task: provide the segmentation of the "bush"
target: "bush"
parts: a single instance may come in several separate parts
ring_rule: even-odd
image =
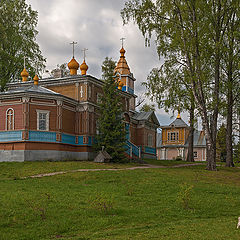
[[[175,160],[178,161],[182,161],[182,157],[181,156],[177,156]]]

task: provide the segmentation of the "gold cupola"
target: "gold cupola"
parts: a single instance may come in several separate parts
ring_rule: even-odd
[[[40,78],[36,75],[38,74],[36,74],[33,79],[34,81],[34,85],[38,85],[39,79]]]
[[[181,119],[180,111],[178,111],[177,119]]]
[[[81,65],[80,64],[81,75],[86,75],[86,73],[88,69],[88,67],[85,61],[85,59]]]
[[[120,58],[114,71],[116,75],[117,72],[121,74],[122,75],[127,75],[131,74],[130,69],[125,58],[125,54],[126,52],[124,48],[122,47],[120,50]]]
[[[25,67],[24,67],[23,71],[21,73],[22,81],[25,82],[28,80],[29,73],[27,71]]]
[[[68,64],[68,67],[70,71],[70,75],[77,75],[77,71],[79,68],[79,63],[75,60],[74,56]]]
[[[118,89],[121,90],[122,90],[123,85],[125,85],[120,81],[118,81]]]

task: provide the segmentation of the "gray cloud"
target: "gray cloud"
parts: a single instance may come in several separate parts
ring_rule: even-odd
[[[146,81],[147,76],[153,67],[159,66],[160,62],[156,52],[156,47],[153,40],[150,47],[145,47],[145,43],[144,39],[136,25],[131,23],[123,27],[122,18],[121,20],[120,11],[124,6],[125,0],[72,0],[40,0],[26,0],[31,5],[33,9],[38,11],[39,15],[38,29],[39,33],[37,39],[43,54],[47,59],[47,69],[50,70],[56,67],[56,65],[70,61],[72,54],[72,49],[69,43],[74,40],[78,42],[75,52],[75,57],[81,65],[83,59],[82,48],[88,48],[87,56],[86,60],[89,67],[88,74],[92,75],[96,77],[101,77],[101,64],[106,56],[111,57],[115,60],[118,61],[120,55],[119,51],[121,47],[120,37],[126,37],[124,45],[126,52],[126,59],[132,72],[137,80],[135,83],[135,90],[136,94],[140,94],[145,91],[141,83]],[[167,116],[163,111],[157,110],[160,121],[163,125],[168,123]],[[161,116],[163,116],[164,123],[161,122]]]

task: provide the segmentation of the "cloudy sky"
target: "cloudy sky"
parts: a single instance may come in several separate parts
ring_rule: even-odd
[[[120,11],[124,6],[125,0],[40,0],[26,0],[32,7],[33,9],[38,11],[39,17],[37,28],[39,32],[37,39],[44,57],[47,59],[47,69],[52,70],[59,64],[65,63],[70,61],[72,56],[72,48],[70,42],[75,41],[78,43],[75,48],[75,57],[81,65],[83,58],[83,54],[81,50],[84,48],[88,48],[86,60],[89,67],[88,74],[99,78],[101,75],[101,65],[106,56],[111,57],[115,60],[118,61],[120,55],[119,51],[121,47],[121,43],[120,38],[125,37],[124,46],[126,53],[126,59],[130,68],[136,79],[135,86],[135,93],[139,95],[143,94],[145,90],[141,83],[145,81],[152,68],[159,66],[162,60],[158,58],[154,41],[152,41],[151,47],[145,47],[145,42],[143,37],[137,27],[133,23],[123,26],[122,20],[120,15]],[[157,109],[157,115],[161,125],[169,124],[173,119],[170,114],[166,114],[163,110]],[[187,118],[184,114],[183,118],[187,123]]]

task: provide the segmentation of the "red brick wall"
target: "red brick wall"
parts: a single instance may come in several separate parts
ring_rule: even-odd
[[[137,144],[136,145],[148,146],[148,134],[151,134],[153,138],[153,145],[151,147],[155,148],[156,146],[156,132],[153,130],[152,130],[145,128],[137,128],[136,141]]]
[[[30,104],[29,107],[29,129],[32,130],[37,130],[37,111],[35,110],[45,110],[50,112],[49,115],[49,131],[56,131],[57,115],[57,107],[55,106],[48,106],[36,105]]]
[[[74,146],[67,144],[57,143],[59,144],[54,143],[50,143],[34,142],[24,142],[20,143],[8,143],[0,144],[0,150],[52,150],[63,151],[82,152],[91,152],[93,151],[92,147],[86,146]]]
[[[67,109],[64,109],[63,107],[62,112],[62,131],[66,133],[73,134],[75,134],[75,115],[76,113]]]
[[[15,104],[11,105],[3,106],[0,106],[0,131],[5,131],[6,129],[6,113],[7,109],[12,108],[14,111],[14,130],[19,130],[23,129],[23,114],[22,110],[23,106],[22,104],[13,105]]]
[[[137,137],[136,142],[137,144],[135,145],[137,145],[140,146],[138,145],[144,146],[145,145],[144,142],[145,144],[144,137],[144,128],[138,128],[136,134]]]
[[[138,145],[137,142],[138,144],[137,137],[137,132],[136,125],[135,124],[131,124],[130,127],[130,140],[133,144]]]

